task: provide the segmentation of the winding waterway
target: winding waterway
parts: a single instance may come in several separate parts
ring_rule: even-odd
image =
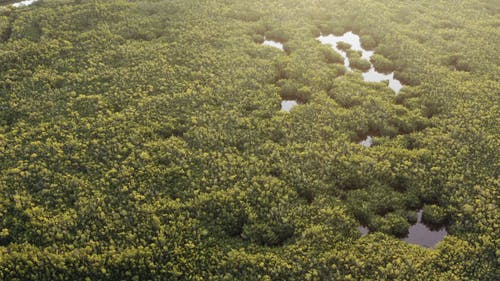
[[[412,244],[420,245],[429,248],[433,247],[439,242],[444,239],[444,237],[448,234],[445,228],[441,227],[440,229],[434,230],[427,226],[422,222],[422,210],[417,212],[418,218],[417,223],[413,225],[409,228],[409,233],[407,237],[402,240]]]
[[[375,51],[370,51],[366,50],[361,46],[360,37],[352,32],[347,32],[340,36],[336,36],[331,34],[326,36],[322,35],[317,38],[321,43],[331,45],[333,49],[339,53],[344,59],[344,65],[349,71],[353,71],[350,66],[349,59],[346,52],[338,48],[337,45],[338,42],[343,42],[347,43],[351,45],[351,49],[357,51],[361,51],[361,57],[369,61]],[[369,82],[376,82],[389,81],[388,85],[397,95],[403,86],[400,81],[394,78],[394,72],[386,74],[376,71],[370,61],[371,68],[366,72],[362,73],[364,81]]]
[[[37,0],[25,0],[27,1],[23,1],[15,3],[12,5],[15,7],[30,6],[28,5],[34,4],[32,3],[39,1]]]

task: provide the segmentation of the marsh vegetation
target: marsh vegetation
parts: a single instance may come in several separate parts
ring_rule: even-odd
[[[452,1],[337,0],[315,1],[293,0],[133,0],[43,0],[22,8],[0,6],[0,280],[450,280],[498,280],[500,145],[499,141],[500,41],[498,1],[482,0]],[[421,230],[428,242],[414,244]]]

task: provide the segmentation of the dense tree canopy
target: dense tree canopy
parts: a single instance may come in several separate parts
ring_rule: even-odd
[[[410,1],[382,0],[105,0],[41,0],[27,7],[0,6],[0,280],[498,280],[499,273],[500,99],[500,8],[496,0],[432,0]],[[321,34],[342,34],[350,30],[360,35],[362,47],[376,51],[371,61],[380,72],[392,72],[405,85],[397,96],[385,83],[364,82],[360,71],[346,71],[341,55],[315,39]],[[450,234],[434,248],[425,248],[399,240],[416,220],[416,211],[423,209],[422,221],[438,227],[445,226]],[[350,52],[352,68],[367,70],[371,63]],[[281,99],[294,99],[302,103],[290,112],[279,111]],[[284,51],[260,44],[266,39],[284,43]],[[357,142],[373,135],[374,145],[368,149]],[[371,233],[361,237],[358,226],[367,226]]]

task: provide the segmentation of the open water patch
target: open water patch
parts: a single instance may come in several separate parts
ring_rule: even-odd
[[[444,226],[438,229],[434,229],[426,225],[422,221],[422,215],[423,211],[419,210],[417,214],[417,222],[409,228],[409,232],[407,236],[401,240],[409,243],[418,245],[429,248],[432,248],[443,239],[448,234]]]
[[[270,40],[268,40],[264,38],[264,40],[262,44],[262,45],[267,46],[269,46],[280,49],[282,51],[284,51],[284,48],[282,43],[276,41]]]
[[[374,51],[365,50],[361,45],[360,37],[358,35],[351,32],[347,32],[340,36],[336,36],[332,34],[328,35],[322,35],[317,38],[321,43],[329,45],[344,58],[344,65],[348,71],[353,71],[350,65],[350,62],[346,51],[339,49],[337,45],[339,42],[343,42],[347,43],[351,45],[350,49],[356,51],[361,51],[361,58],[369,61],[374,53]],[[403,86],[400,81],[394,78],[394,72],[386,74],[376,71],[372,63],[370,61],[370,69],[362,74],[364,81],[369,82],[379,82],[388,81],[388,87],[392,89],[397,95]]]

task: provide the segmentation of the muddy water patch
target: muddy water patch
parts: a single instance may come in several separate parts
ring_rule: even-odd
[[[388,81],[388,87],[392,88],[396,93],[400,93],[399,92],[403,86],[400,81],[394,78],[394,72],[392,72],[388,74],[381,73],[376,71],[373,66],[372,66],[368,72],[362,73],[362,75],[364,79],[364,81],[369,82],[379,82]]]
[[[28,1],[23,1],[15,3],[12,5],[15,7],[30,6],[28,5],[34,4],[32,3],[39,1],[37,0],[26,0]]]

